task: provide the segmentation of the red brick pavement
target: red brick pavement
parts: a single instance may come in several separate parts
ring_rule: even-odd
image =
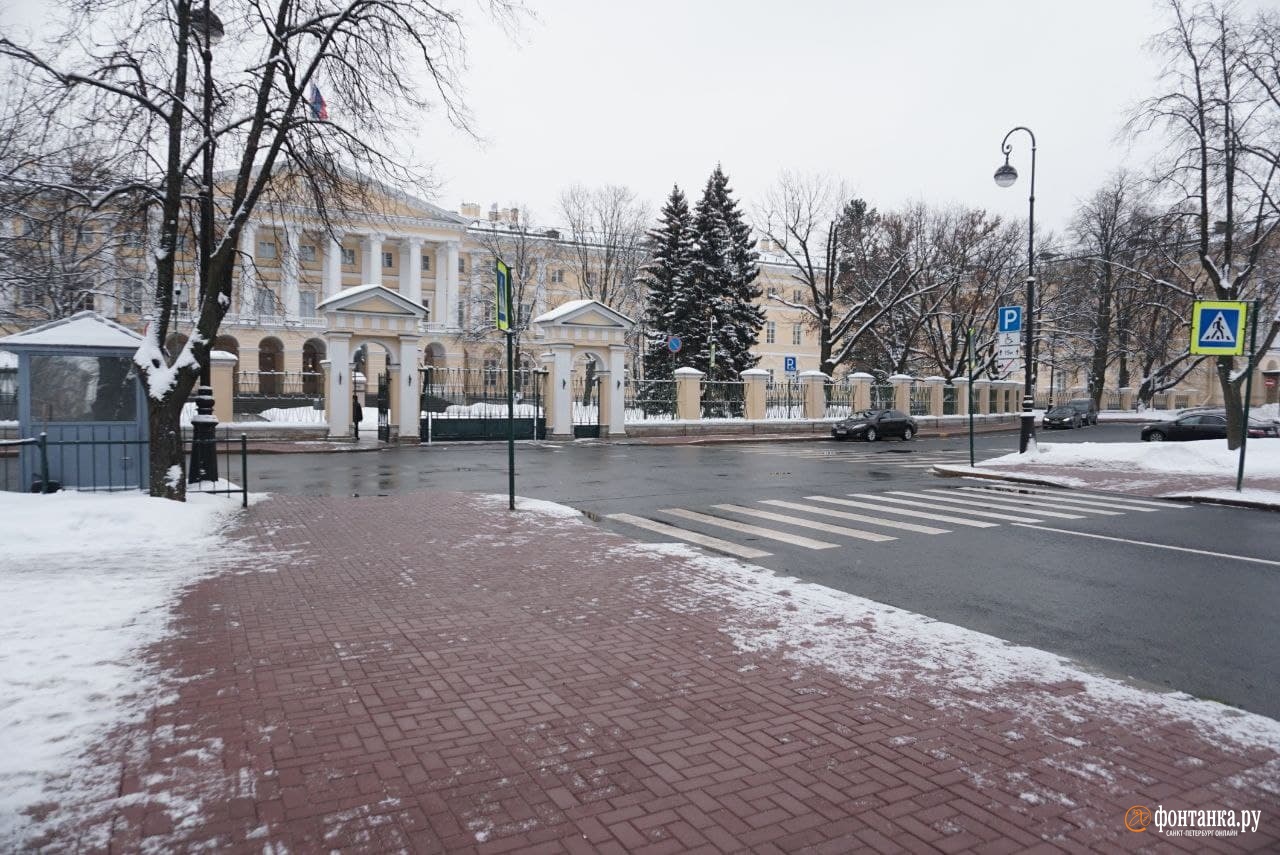
[[[1122,715],[1072,681],[1010,683],[997,699],[905,650],[893,670],[806,665],[789,651],[744,642],[786,628],[792,592],[763,589],[751,595],[780,602],[774,616],[744,607],[714,565],[635,546],[588,523],[506,511],[473,496],[434,493],[392,498],[274,498],[250,509],[239,535],[255,544],[257,564],[196,583],[178,607],[174,638],[153,653],[170,670],[173,695],[154,708],[145,727],[119,733],[100,748],[101,763],[119,768],[120,796],[43,840],[52,849],[392,852],[1067,851],[1089,849],[1272,850],[1280,844],[1280,744],[1234,745],[1156,712]],[[1123,830],[1124,811],[1134,804],[1261,809],[1261,834],[1226,839],[1169,837]],[[880,650],[875,621],[820,623],[859,649]]]

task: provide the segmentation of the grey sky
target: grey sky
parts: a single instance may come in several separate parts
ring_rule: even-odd
[[[1025,217],[1030,148],[1025,134],[1015,136],[1012,162],[1023,177],[1013,189],[1000,190],[992,180],[1003,135],[1016,124],[1028,125],[1038,136],[1037,210],[1047,227],[1062,228],[1077,200],[1093,191],[1123,162],[1141,171],[1149,144],[1131,150],[1116,135],[1130,106],[1153,91],[1156,65],[1144,45],[1164,25],[1161,10],[1149,0],[837,2],[600,2],[596,0],[532,0],[538,17],[514,42],[494,26],[473,26],[467,88],[484,146],[430,123],[418,143],[443,181],[440,203],[527,204],[541,222],[556,221],[558,192],[572,182],[625,184],[657,206],[675,181],[694,196],[719,160],[748,209],[784,168],[842,176],[875,205],[885,209],[915,198],[977,206]]]

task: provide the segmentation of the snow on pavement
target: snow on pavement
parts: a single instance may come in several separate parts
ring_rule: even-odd
[[[0,600],[6,608],[0,627],[0,728],[6,749],[0,753],[0,850],[29,834],[52,804],[113,794],[118,783],[110,769],[84,767],[81,754],[116,725],[140,720],[162,694],[160,676],[137,655],[142,648],[162,638],[169,624],[169,608],[186,585],[234,557],[237,551],[219,533],[240,508],[239,501],[222,496],[193,496],[184,504],[136,494],[97,494],[64,492],[46,496],[0,492]]]
[[[1032,464],[1100,469],[1124,469],[1152,473],[1199,475],[1235,474],[1239,459],[1238,451],[1228,450],[1225,441],[1220,439],[1169,443],[1099,443],[1095,442],[1061,443],[1040,442],[1024,454],[1014,453],[980,462],[983,469]],[[1280,477],[1280,439],[1251,439],[1246,446],[1246,477]]]

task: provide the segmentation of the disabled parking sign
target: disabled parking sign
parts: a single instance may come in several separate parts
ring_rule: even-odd
[[[1191,353],[1201,355],[1242,355],[1244,351],[1244,332],[1246,327],[1248,303],[1235,301],[1196,301],[1193,308],[1192,323]]]

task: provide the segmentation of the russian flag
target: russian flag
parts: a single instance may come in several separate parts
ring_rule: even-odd
[[[327,120],[329,117],[326,103],[317,85],[313,82],[311,90],[310,103],[314,119]]]

